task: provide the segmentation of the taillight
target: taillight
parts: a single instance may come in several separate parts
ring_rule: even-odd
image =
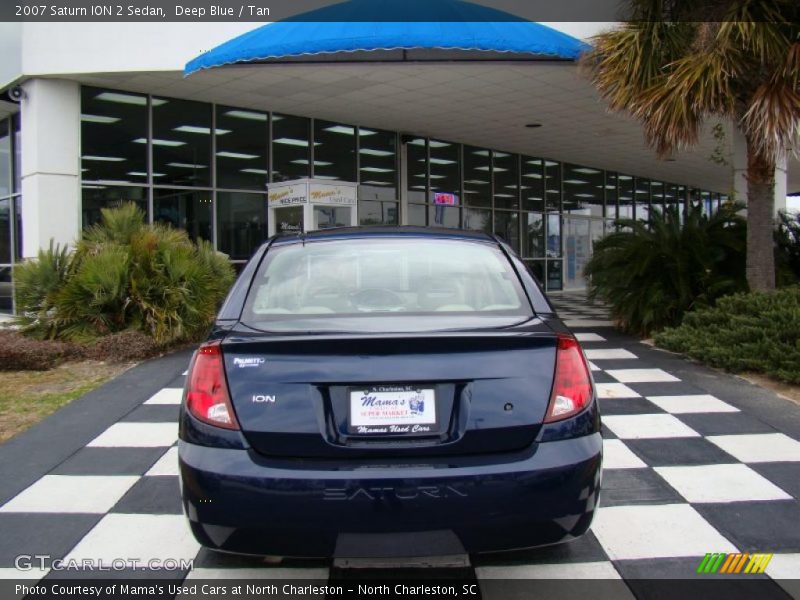
[[[590,403],[592,396],[592,388],[588,366],[578,343],[574,338],[565,336],[558,336],[555,374],[553,388],[546,416],[545,422],[558,421],[573,416],[582,410]]]
[[[222,351],[218,340],[202,344],[196,353],[188,374],[186,402],[188,411],[195,417],[204,422],[219,427],[238,430],[239,426],[232,408],[224,372]]]

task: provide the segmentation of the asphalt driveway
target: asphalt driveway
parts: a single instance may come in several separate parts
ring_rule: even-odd
[[[561,314],[581,339],[592,367],[603,413],[604,463],[602,502],[589,535],[569,545],[473,559],[458,575],[478,582],[485,597],[507,597],[486,582],[513,579],[617,581],[614,595],[653,596],[646,582],[714,576],[695,574],[706,553],[773,553],[764,575],[730,576],[763,580],[758,592],[769,597],[800,597],[800,407],[745,381],[651,348],[610,328],[604,308],[589,303],[580,295],[553,296]],[[37,579],[67,576],[47,569],[16,570],[19,555],[47,555],[52,558],[111,560],[115,558],[194,560],[194,568],[157,573],[178,580],[225,578],[308,578],[322,581],[347,580],[353,574],[321,562],[286,562],[279,566],[266,565],[260,560],[220,556],[201,550],[187,529],[179,498],[176,419],[189,355],[185,352],[143,364],[76,401],[0,448],[0,577]],[[142,578],[149,573],[131,569],[114,575]],[[100,577],[108,575],[85,572],[79,576]]]

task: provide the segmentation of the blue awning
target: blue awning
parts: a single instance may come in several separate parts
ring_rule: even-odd
[[[584,42],[541,24],[525,20],[505,12],[459,0],[351,0],[265,25],[222,44],[190,61],[185,68],[185,75],[201,70],[225,65],[348,53],[362,53],[404,50],[468,51],[472,53],[502,53],[519,57],[540,58],[544,57],[574,60],[589,47]]]

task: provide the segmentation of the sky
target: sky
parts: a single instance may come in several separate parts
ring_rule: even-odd
[[[788,196],[786,206],[788,212],[796,212],[794,213],[800,212],[800,196]]]

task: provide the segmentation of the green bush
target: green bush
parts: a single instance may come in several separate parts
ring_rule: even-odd
[[[775,236],[776,246],[776,278],[778,285],[791,285],[800,282],[800,212],[794,215],[783,212],[779,216],[778,225]]]
[[[41,252],[38,260],[21,264],[15,272],[17,300],[21,315],[19,322],[25,331],[39,337],[83,341],[91,341],[106,335],[127,330],[142,331],[160,345],[198,338],[205,333],[234,278],[234,271],[227,259],[205,242],[194,244],[183,231],[161,224],[148,225],[144,221],[144,214],[132,202],[102,211],[102,222],[87,229],[72,255],[57,247]]]
[[[711,216],[703,215],[700,206],[692,207],[682,221],[677,207],[671,207],[663,212],[653,209],[650,214],[650,227],[646,222],[623,219],[616,221],[624,230],[610,234],[595,243],[593,255],[586,267],[585,274],[590,277],[589,294],[591,298],[599,297],[608,303],[612,316],[623,330],[640,335],[647,335],[666,326],[678,325],[686,312],[695,308],[709,306],[721,296],[746,289],[745,270],[746,223],[737,213],[741,206],[727,203]]]
[[[719,299],[714,307],[687,313],[679,327],[666,329],[655,336],[656,343],[661,347],[688,355],[710,365],[734,372],[751,371],[764,373],[791,383],[800,383],[800,286],[791,286],[772,292],[739,293]]]

